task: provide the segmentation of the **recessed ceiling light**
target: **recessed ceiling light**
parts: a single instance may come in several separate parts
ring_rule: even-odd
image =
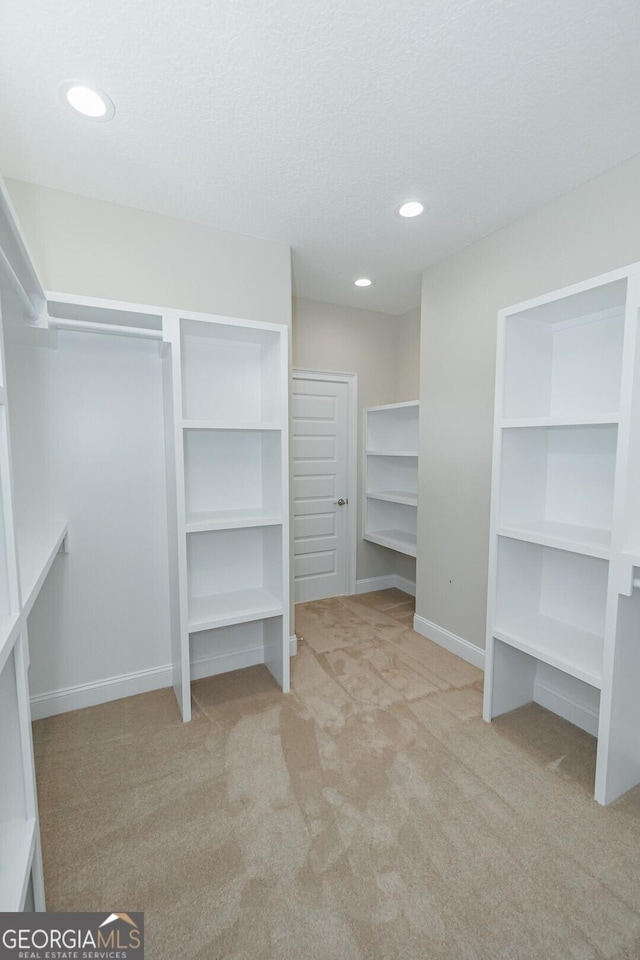
[[[78,81],[65,81],[60,86],[60,95],[64,102],[77,112],[92,120],[105,121],[112,119],[115,113],[114,104],[106,94],[96,88]]]
[[[400,206],[397,211],[400,216],[404,218],[413,218],[418,216],[424,212],[424,205],[418,201],[407,201]]]
[[[354,285],[358,287],[367,287],[372,285],[372,280],[367,278],[359,278],[354,281]]]

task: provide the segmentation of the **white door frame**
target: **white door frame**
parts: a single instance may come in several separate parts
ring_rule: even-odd
[[[292,380],[299,379],[347,384],[347,498],[353,509],[347,512],[347,530],[346,545],[347,549],[346,568],[346,579],[347,595],[355,595],[356,591],[357,522],[358,512],[358,491],[357,478],[358,456],[358,442],[357,377],[357,373],[349,373],[313,370],[304,368],[293,368],[292,373]]]

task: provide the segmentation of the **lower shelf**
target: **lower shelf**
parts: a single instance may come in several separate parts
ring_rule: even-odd
[[[0,824],[0,912],[12,912],[22,910],[34,853],[36,836],[36,819],[10,821]]]
[[[600,690],[602,682],[603,637],[589,633],[564,622],[539,614],[532,614],[510,622],[493,631],[493,637],[526,653]]]
[[[528,522],[505,524],[498,528],[498,535],[566,550],[604,559],[609,559],[611,552],[611,531],[549,521]]]
[[[387,490],[383,491],[370,491],[365,494],[370,499],[374,499],[382,501],[395,503],[412,506],[417,506],[417,493],[414,493],[401,490]]]
[[[284,611],[282,601],[264,587],[194,598],[189,600],[189,617],[188,628],[190,633],[212,629],[224,626],[282,615]]]
[[[413,533],[409,533],[401,530],[389,529],[390,530],[369,531],[364,534],[364,539],[378,544],[416,558],[417,548],[417,535]]]

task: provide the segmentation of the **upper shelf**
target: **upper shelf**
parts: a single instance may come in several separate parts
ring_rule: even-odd
[[[67,535],[68,529],[66,522],[61,521],[22,528],[17,531],[17,541],[23,612],[27,616],[32,608],[56,556],[60,550]]]

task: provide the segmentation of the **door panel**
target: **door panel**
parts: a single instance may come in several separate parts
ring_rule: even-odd
[[[296,603],[345,594],[347,587],[347,511],[356,505],[339,506],[336,501],[347,498],[347,397],[348,387],[346,383],[313,380],[294,375],[292,394],[293,435],[292,440],[293,471],[292,490],[294,509],[294,566]]]

